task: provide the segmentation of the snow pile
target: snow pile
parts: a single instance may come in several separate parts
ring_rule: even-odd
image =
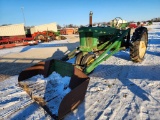
[[[46,78],[43,77],[43,75],[38,75],[34,76],[25,82],[26,83],[29,85],[35,83],[35,86],[33,87],[32,96],[37,96],[42,98],[47,102],[46,104],[47,106],[54,115],[58,116],[58,111],[60,104],[63,99],[71,90],[69,87],[70,79],[71,78],[67,76],[63,77],[59,74],[55,72],[54,72]]]

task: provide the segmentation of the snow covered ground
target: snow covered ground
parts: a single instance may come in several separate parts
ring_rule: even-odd
[[[153,26],[147,26],[153,28],[149,32],[149,42],[147,50],[144,61],[141,63],[134,63],[130,60],[129,55],[129,51],[123,51],[119,52],[101,64],[95,69],[93,73],[89,75],[90,81],[86,94],[85,99],[82,104],[79,105],[77,109],[65,116],[64,120],[77,120],[75,119],[84,120],[109,120],[119,120],[123,119],[127,120],[131,119],[136,120],[160,120],[160,23],[153,23]],[[40,107],[33,101],[30,98],[21,88],[17,86],[18,75],[11,77],[0,83],[0,119],[10,119],[15,120],[21,119],[25,120],[38,119],[43,120],[47,119],[51,119],[49,115]],[[0,55],[11,54],[8,49],[0,51]],[[21,52],[21,47],[16,48],[12,48],[12,52]]]

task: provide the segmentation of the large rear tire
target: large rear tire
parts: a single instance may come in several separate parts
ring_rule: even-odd
[[[148,32],[147,28],[143,27],[138,27],[140,28],[137,28],[133,34],[131,41],[130,50],[130,57],[133,62],[142,62],[144,58],[147,48],[148,40]]]

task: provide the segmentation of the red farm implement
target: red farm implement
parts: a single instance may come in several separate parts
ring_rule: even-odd
[[[33,45],[38,44],[38,41],[34,40],[31,36],[31,38],[22,37],[24,38],[14,37],[12,38],[2,38],[0,41],[0,49],[6,48],[10,48],[20,46]]]

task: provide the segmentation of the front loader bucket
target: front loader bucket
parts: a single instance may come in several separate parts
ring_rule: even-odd
[[[52,118],[57,119],[61,119],[68,113],[74,110],[83,100],[84,99],[87,88],[89,81],[89,77],[81,71],[69,63],[53,59],[53,60],[48,61],[44,62],[40,62],[37,64],[33,66],[28,68],[20,73],[18,80],[19,85],[31,96],[31,98],[35,100],[40,106],[44,108],[44,109]],[[33,80],[32,84],[29,84],[28,81],[30,78],[39,74],[44,75],[42,76],[47,77],[54,71],[58,73],[62,76],[67,76],[71,77],[69,84],[69,88],[72,90],[67,94],[65,95],[60,103],[59,107],[56,109],[58,109],[58,113],[57,115],[53,114],[52,110],[51,108],[54,103],[52,102],[58,95],[51,98],[48,99],[50,99],[49,102],[47,101],[45,97],[41,97],[39,93],[38,95],[40,96],[35,95],[37,96],[33,95],[36,90],[37,94],[39,92],[44,91],[41,84],[36,84]],[[45,95],[46,94],[50,94],[47,96],[51,96],[57,92],[53,91],[46,91]],[[32,80],[31,78],[30,82]],[[50,101],[50,105],[49,103]]]

